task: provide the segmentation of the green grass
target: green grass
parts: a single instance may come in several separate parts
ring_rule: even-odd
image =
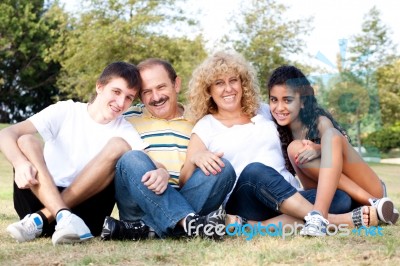
[[[341,265],[373,265],[377,263],[381,265],[398,265],[400,261],[400,226],[384,226],[383,231],[384,237],[357,236],[353,235],[345,237],[335,236],[320,238],[307,238],[296,236],[283,239],[276,237],[257,237],[250,241],[246,241],[244,237],[228,237],[222,242],[215,242],[201,239],[183,240],[150,240],[137,242],[119,241],[101,242],[98,237],[87,243],[75,245],[53,246],[49,238],[39,239],[32,242],[17,244],[6,232],[7,225],[18,220],[17,216],[13,208],[12,193],[12,168],[0,152],[0,265],[156,265],[160,264],[167,265],[266,265],[287,264],[314,265],[318,264]],[[390,196],[398,207],[400,204],[400,165],[372,164],[373,169],[385,180]]]
[[[9,124],[0,123],[0,129],[7,127]]]

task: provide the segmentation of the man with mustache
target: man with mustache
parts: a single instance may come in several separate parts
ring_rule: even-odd
[[[117,204],[121,221],[107,216],[103,227],[102,239],[130,239],[134,240],[145,239],[155,233],[159,237],[174,236],[184,234],[206,236],[217,239],[221,236],[212,230],[211,234],[206,234],[202,228],[208,225],[224,227],[225,219],[225,211],[218,209],[227,195],[231,190],[235,181],[235,173],[229,162],[224,160],[225,167],[207,176],[200,170],[195,172],[184,186],[179,189],[179,174],[186,157],[186,152],[193,124],[186,119],[183,106],[178,101],[178,94],[181,88],[181,80],[169,62],[152,58],[138,64],[139,71],[142,79],[142,88],[139,95],[143,105],[130,108],[126,114],[127,119],[133,124],[143,139],[150,144],[146,150],[147,154],[138,151],[128,152],[118,161],[115,180]],[[152,163],[151,159],[164,167],[158,168]]]

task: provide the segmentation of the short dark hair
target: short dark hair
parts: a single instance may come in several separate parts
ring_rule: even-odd
[[[167,61],[162,59],[156,58],[149,58],[139,63],[137,66],[140,72],[148,68],[158,65],[162,66],[166,71],[172,83],[174,83],[177,77],[176,71],[175,70],[171,64]]]
[[[128,83],[128,88],[140,90],[141,88],[141,81],[140,74],[138,68],[134,65],[130,63],[118,61],[119,62],[114,62],[110,64],[106,67],[98,78],[97,83],[104,86],[109,83],[111,79],[116,78],[122,78]]]

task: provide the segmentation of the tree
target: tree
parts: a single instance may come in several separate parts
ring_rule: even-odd
[[[177,1],[171,0],[167,1],[125,0],[85,1],[87,7],[75,18],[70,21],[71,30],[64,32],[63,36],[51,51],[51,59],[61,62],[62,68],[57,84],[62,92],[66,93],[68,97],[83,100],[88,100],[94,91],[94,84],[102,69],[108,64],[114,61],[127,61],[135,64],[144,59],[151,57],[159,57],[171,61],[180,76],[187,81],[194,66],[204,59],[206,55],[201,36],[192,40],[177,35],[179,31],[179,23],[188,21],[190,26],[192,21],[182,15],[182,11],[176,8]]]
[[[329,93],[328,104],[329,110],[332,114],[345,128],[349,128],[349,125],[356,125],[356,140],[359,151],[361,152],[361,123],[366,116],[370,105],[370,99],[366,90],[360,85],[359,81],[350,74],[352,73],[341,73],[339,78],[333,78],[331,82],[337,81],[332,87]]]
[[[243,20],[237,13],[235,18],[237,33],[226,36],[226,42],[233,44],[234,49],[243,54],[255,67],[258,72],[258,77],[261,85],[265,85],[272,71],[277,67],[281,65],[290,63],[289,55],[302,52],[304,47],[304,42],[300,37],[306,34],[309,30],[310,19],[306,20],[289,20],[283,17],[288,7],[281,4],[277,4],[275,0],[267,0],[263,1],[253,0],[246,5],[251,7],[247,9],[241,14]]]
[[[58,94],[58,90],[55,85],[56,79],[60,66],[56,61],[45,61],[47,49],[52,46],[57,35],[60,22],[58,17],[62,12],[56,3],[48,8],[44,6],[44,0],[5,0],[0,3],[0,108],[0,123],[7,123],[20,121],[39,111],[53,102],[52,97]]]
[[[397,60],[395,63],[381,67],[376,71],[377,79],[378,93],[379,97],[380,111],[382,119],[383,126],[390,126],[400,122],[400,60]]]
[[[381,124],[381,115],[386,112],[379,112],[386,107],[380,106],[379,96],[383,93],[378,94],[377,70],[381,67],[393,64],[396,57],[396,47],[389,37],[389,28],[381,21],[379,10],[374,6],[364,17],[362,25],[361,33],[353,36],[350,40],[349,52],[350,54],[343,67],[345,72],[350,72],[358,78],[362,83],[361,85],[368,91],[370,102],[368,113],[368,124],[370,128],[368,131],[373,131],[378,129]]]

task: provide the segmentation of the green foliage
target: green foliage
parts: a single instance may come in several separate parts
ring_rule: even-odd
[[[337,87],[332,90],[330,94],[332,106],[336,109],[336,114],[340,114],[340,118],[343,119],[348,120],[348,122],[353,123],[359,120],[361,116],[365,115],[366,111],[368,111],[369,104],[369,100],[368,95],[360,86],[354,83],[346,83],[337,84]]]
[[[13,122],[22,120],[34,113],[42,109],[53,102],[52,96],[58,94],[58,90],[55,86],[56,78],[60,68],[58,63],[54,61],[45,61],[47,50],[53,45],[55,36],[57,38],[59,22],[58,16],[61,12],[57,5],[53,5],[48,9],[44,8],[44,0],[5,0],[0,3],[0,99],[0,122]]]
[[[375,6],[364,16],[364,20],[362,24],[361,33],[354,35],[351,39],[349,48],[350,56],[346,63],[347,63],[346,69],[358,74],[365,79],[365,83],[368,83],[368,78],[380,67],[394,61],[396,52],[396,47],[390,38],[390,30],[382,21],[380,17],[381,15],[380,11]]]
[[[382,116],[382,122],[384,126],[394,125],[395,123],[400,121],[400,60],[397,60],[394,64],[386,65],[378,69],[377,74],[378,89],[379,95],[381,118]]]
[[[368,114],[370,102],[367,90],[362,85],[360,80],[351,73],[343,72],[337,74],[327,75],[318,82],[320,89],[319,89],[322,106],[325,106],[339,124],[345,129],[352,140],[356,140],[358,145],[360,142],[360,128],[361,124],[366,118]]]
[[[243,13],[235,17],[237,33],[231,35],[226,37],[228,43],[233,43],[233,47],[244,55],[255,67],[258,72],[258,77],[262,88],[265,88],[268,79],[272,71],[277,67],[281,65],[290,63],[289,56],[291,54],[302,53],[305,44],[301,37],[309,32],[309,24],[311,20],[288,20],[284,15],[287,7],[272,0],[259,1],[254,0],[248,3],[249,8],[241,12]],[[239,19],[243,16],[243,20]]]
[[[380,18],[380,11],[374,6],[364,17],[360,34],[354,35],[351,39],[349,49],[350,55],[348,59],[343,62],[343,71],[351,73],[359,79],[362,85],[368,92],[370,100],[369,113],[375,115],[369,117],[368,124],[376,129],[380,127],[381,123],[381,114],[387,116],[386,106],[387,100],[381,101],[378,98],[386,93],[384,91],[378,92],[378,69],[386,65],[390,65],[394,63],[396,58],[396,46],[389,37],[390,31]],[[382,90],[385,90],[383,78],[380,83]],[[385,117],[384,121],[393,121],[392,119]]]
[[[167,0],[163,1],[149,0],[91,0],[81,1],[82,7],[79,12],[68,15],[59,5],[58,1],[31,0],[8,0],[0,2],[0,122],[16,122],[26,118],[58,100],[69,98],[83,101],[88,100],[95,87],[96,79],[106,65],[114,61],[127,61],[135,64],[144,59],[151,57],[159,57],[170,61],[174,66],[186,85],[194,67],[206,57],[202,37],[190,39],[182,36],[182,26],[188,29],[195,24],[193,20],[185,16],[183,10],[178,8],[180,2],[186,0]]]
[[[172,33],[179,30],[177,22],[189,20],[182,16],[180,11],[174,8],[177,1],[113,0],[106,1],[87,1],[89,5],[87,9],[81,12],[77,18],[70,21],[71,29],[65,32],[51,51],[50,58],[60,62],[62,66],[62,70],[58,79],[57,84],[62,92],[66,93],[69,98],[75,98],[81,100],[88,100],[94,91],[96,80],[106,65],[114,61],[126,61],[136,64],[149,57],[158,57],[170,61],[184,81],[187,82],[194,66],[202,61],[206,55],[201,37],[191,40],[185,37],[179,37],[165,34],[165,28],[170,29]]]
[[[363,138],[363,145],[367,147],[374,147],[378,149],[382,152],[388,152],[392,149],[400,147],[400,122],[399,122],[394,125],[389,127],[384,127],[381,129],[368,135],[364,140]]]
[[[389,37],[389,30],[383,23],[380,18],[380,11],[374,6],[364,17],[361,29],[361,33],[354,35],[350,40],[348,49],[349,53],[346,59],[340,55],[337,56],[337,62],[339,73],[337,77],[331,78],[322,98],[328,105],[335,118],[337,118],[347,130],[352,139],[356,139],[358,145],[361,145],[361,136],[377,131],[381,126],[381,118],[388,124],[398,121],[395,115],[390,118],[390,110],[397,111],[399,100],[397,80],[396,75],[399,71],[392,65],[395,61],[395,47]],[[387,93],[387,87],[390,87],[390,93]]]
[[[329,110],[340,123],[347,124],[353,124],[360,120],[368,113],[370,102],[369,98],[368,93],[364,87],[355,79],[351,78],[347,73],[341,73],[340,77],[336,77],[331,80],[330,88],[328,95],[328,104]]]

